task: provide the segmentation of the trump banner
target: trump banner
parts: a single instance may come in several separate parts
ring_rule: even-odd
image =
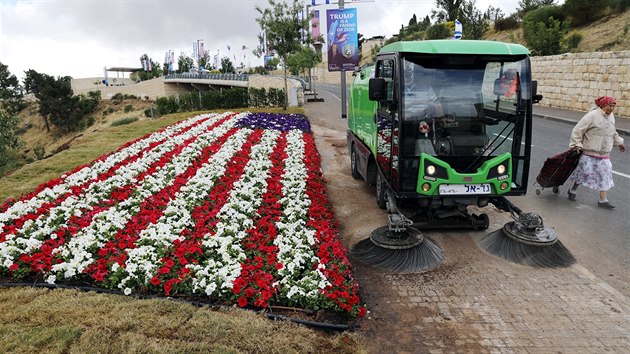
[[[358,41],[357,18],[356,8],[348,8],[346,9],[332,9],[326,10],[327,22],[327,37],[328,59],[328,71],[354,70],[358,63]]]

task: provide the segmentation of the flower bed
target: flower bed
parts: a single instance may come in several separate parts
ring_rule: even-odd
[[[352,277],[344,248],[339,241],[336,222],[325,193],[325,185],[309,122],[303,115],[229,112],[196,116],[124,145],[116,151],[44,184],[18,200],[9,199],[0,206],[0,273],[16,279],[40,279],[52,284],[87,280],[94,285],[120,290],[126,294],[156,292],[171,296],[204,296],[216,300],[263,308],[273,304],[340,311],[355,316],[365,314],[357,296],[358,286]]]

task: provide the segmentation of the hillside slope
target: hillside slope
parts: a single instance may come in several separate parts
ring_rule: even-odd
[[[615,13],[609,15],[587,26],[573,29],[571,32],[576,32],[582,35],[582,40],[574,52],[622,51],[626,50],[630,50],[630,10],[619,14]],[[491,30],[482,38],[484,39],[501,41],[521,44],[526,46],[523,36],[522,29],[496,32]]]

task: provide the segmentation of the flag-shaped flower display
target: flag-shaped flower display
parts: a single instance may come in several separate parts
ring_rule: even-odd
[[[229,112],[198,115],[126,144],[116,151],[49,182],[17,200],[9,199],[0,206],[0,273],[15,278],[41,279],[49,283],[84,281],[106,288],[118,289],[127,294],[150,291],[168,295],[203,296],[216,300],[263,308],[271,304],[330,309],[360,316],[366,311],[359,303],[357,283],[352,277],[345,249],[338,239],[337,225],[327,197],[318,154],[308,121],[304,115]]]

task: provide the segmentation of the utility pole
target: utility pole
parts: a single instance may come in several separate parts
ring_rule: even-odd
[[[341,71],[341,111],[342,109],[341,118],[343,119],[347,119],[346,88],[346,77],[345,70],[342,66],[340,73]],[[344,0],[339,0],[338,5],[339,3],[339,9],[343,9],[344,7]]]

